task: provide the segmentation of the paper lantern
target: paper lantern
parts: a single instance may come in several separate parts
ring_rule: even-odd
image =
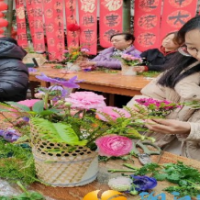
[[[0,34],[4,33],[4,30],[2,29],[0,29]]]
[[[0,18],[3,18],[5,16],[4,13],[0,12]]]
[[[72,31],[76,31],[80,30],[80,26],[76,24],[70,24],[67,26],[67,30]]]
[[[2,2],[0,2],[0,11],[2,11],[7,10],[8,6],[6,3]]]
[[[8,25],[8,21],[2,18],[0,18],[0,27],[6,27]]]

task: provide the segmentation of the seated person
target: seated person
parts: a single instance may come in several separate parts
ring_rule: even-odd
[[[162,42],[162,46],[158,49],[159,48],[151,49],[147,50],[140,54],[142,55],[140,55],[143,59],[143,66],[139,66],[134,68],[135,71],[141,72],[150,70],[153,71],[162,71],[164,70],[163,65],[167,63],[177,50],[179,46],[174,40],[175,35],[176,37],[176,32],[172,32],[168,34],[167,34],[163,40]]]
[[[25,50],[23,50],[19,45],[18,47],[17,42],[16,40],[12,38],[3,37],[1,38],[0,39],[0,101],[16,101],[25,100],[26,98],[26,94],[28,86],[28,70],[25,64],[22,63],[22,61],[23,57],[27,54]]]
[[[133,35],[129,33],[118,33],[116,34],[111,36],[110,40],[113,46],[113,47],[108,48],[100,52],[98,56],[91,60],[86,62],[84,62],[79,66],[84,68],[87,67],[91,66],[98,67],[102,67],[120,69],[121,67],[121,63],[118,59],[111,57],[113,56],[117,56],[123,54],[121,53],[126,53],[131,55],[136,56],[140,55],[141,52],[134,48],[133,43],[135,39]]]

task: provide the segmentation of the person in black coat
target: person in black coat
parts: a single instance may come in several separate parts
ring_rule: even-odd
[[[144,59],[143,60],[142,66],[134,67],[134,70],[140,72],[151,70],[152,71],[162,71],[164,70],[163,65],[167,63],[178,49],[179,45],[174,42],[174,39],[176,35],[176,32],[172,32],[168,34],[167,34],[163,40],[162,42],[162,46],[158,49],[158,48],[146,50],[147,51],[142,52],[140,56]]]
[[[22,61],[23,57],[27,54],[25,50],[24,50],[19,46],[17,45],[17,41],[11,38],[3,37],[4,38],[0,38],[0,101],[18,101],[25,100],[28,87],[28,80],[29,76],[27,67],[26,66]]]

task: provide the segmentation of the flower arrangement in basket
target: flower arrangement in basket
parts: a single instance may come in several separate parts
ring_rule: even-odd
[[[67,63],[67,69],[73,71],[77,71],[81,68],[79,68],[79,64],[87,59],[89,55],[89,50],[87,48],[79,47],[81,46],[77,47],[73,47],[73,46],[71,47],[67,50],[64,51],[64,61],[63,61],[66,65]]]
[[[121,62],[122,71],[122,75],[135,75],[136,73],[133,69],[134,66],[138,66],[138,65],[142,64],[143,60],[142,59],[139,55],[134,55],[134,56],[132,55],[123,53],[123,54],[120,55],[122,56],[114,56],[115,58],[120,60]]]
[[[20,143],[28,142],[31,146],[38,178],[44,182],[56,186],[74,186],[87,184],[96,178],[98,170],[98,152],[96,151],[98,144],[97,140],[102,136],[106,136],[115,142],[120,142],[118,151],[123,152],[119,156],[129,153],[131,145],[127,150],[123,151],[126,138],[141,139],[146,139],[136,131],[144,129],[140,123],[135,121],[139,118],[140,114],[133,114],[131,110],[106,107],[103,96],[90,92],[80,92],[70,93],[73,88],[79,87],[76,76],[67,81],[62,79],[53,79],[43,74],[37,77],[38,79],[49,82],[52,84],[49,88],[38,88],[38,94],[42,100],[27,100],[20,102],[7,102],[7,104],[0,104],[5,107],[0,109],[1,113],[9,113],[16,116],[14,122],[7,117],[7,121],[11,122],[11,128],[17,130],[18,134],[14,134],[13,131],[4,130],[1,135],[6,139],[9,137],[9,141]],[[106,111],[110,110],[109,114]]]
[[[127,108],[122,109],[106,106],[103,96],[90,92],[79,92],[71,93],[73,88],[79,88],[78,81],[76,76],[68,80],[47,77],[46,75],[35,76],[40,80],[50,82],[51,86],[47,88],[42,87],[38,89],[38,96],[42,99],[27,100],[19,102],[11,102],[1,103],[0,114],[4,116],[10,125],[9,129],[4,128],[0,133],[1,136],[6,140],[13,142],[14,148],[22,148],[15,145],[24,143],[31,147],[32,153],[31,161],[34,160],[34,164],[30,165],[29,160],[23,161],[31,166],[33,176],[34,166],[36,170],[36,177],[33,177],[28,183],[38,180],[54,186],[69,187],[84,185],[95,180],[98,172],[98,155],[110,157],[122,157],[130,154],[132,150],[132,139],[138,139],[142,140],[147,139],[153,140],[139,133],[148,129],[144,127],[145,119],[153,116],[143,112],[144,107],[141,107],[141,112],[137,112],[133,109]],[[30,176],[26,169],[30,168],[27,166],[25,171],[22,176]],[[6,116],[8,112],[12,117]],[[2,177],[1,170],[0,171],[0,177]],[[28,156],[30,157],[30,150]]]

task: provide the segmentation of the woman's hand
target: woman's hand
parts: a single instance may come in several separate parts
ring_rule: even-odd
[[[82,62],[80,65],[80,67],[84,68],[87,67],[91,66],[96,65],[96,62],[92,62],[91,61],[87,62]]]
[[[133,67],[133,70],[140,73],[145,71],[145,66],[137,66]]]
[[[159,133],[168,134],[189,134],[191,130],[191,128],[190,123],[171,119],[147,119],[145,125],[149,130],[154,131]]]

